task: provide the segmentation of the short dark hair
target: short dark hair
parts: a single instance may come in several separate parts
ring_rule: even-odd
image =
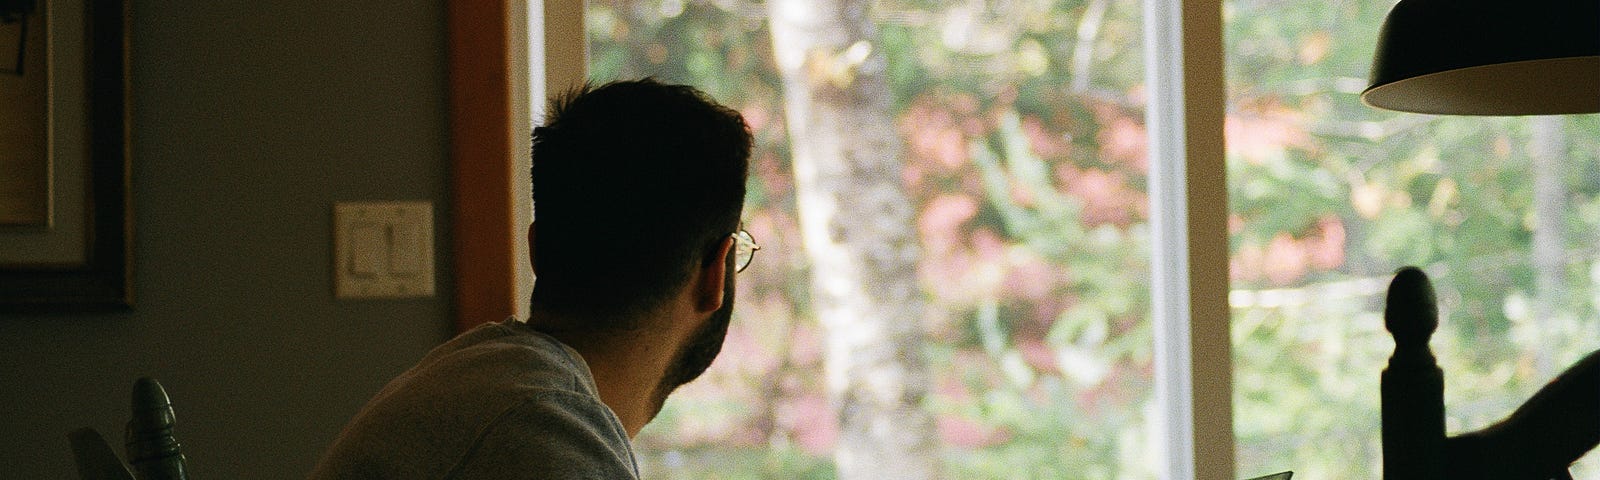
[[[634,317],[657,306],[684,285],[695,262],[708,263],[720,242],[737,228],[745,195],[752,136],[741,115],[690,86],[664,84],[648,78],[634,81],[618,81],[598,86],[586,85],[552,100],[543,126],[534,128],[532,146],[532,196],[536,229],[533,254],[538,273],[531,301],[536,308],[604,322]],[[631,324],[562,325],[566,328],[633,328]]]

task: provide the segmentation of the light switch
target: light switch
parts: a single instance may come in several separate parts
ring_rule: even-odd
[[[335,227],[335,293],[337,298],[386,298],[432,296],[434,292],[434,265],[432,208],[429,202],[339,202],[334,207]]]
[[[351,226],[350,233],[350,243],[351,247],[348,267],[351,273],[360,277],[370,277],[381,273],[382,254],[388,249],[383,226],[377,223],[368,221],[358,221]]]
[[[422,271],[422,257],[421,253],[425,253],[420,246],[423,236],[421,231],[424,226],[413,223],[400,223],[389,226],[389,236],[390,242],[388,251],[389,271],[394,274],[405,275],[413,275]]]

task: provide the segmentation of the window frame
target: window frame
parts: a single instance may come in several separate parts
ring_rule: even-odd
[[[1225,91],[1221,0],[1144,0],[1146,82],[1150,94],[1146,117],[1151,167],[1149,191],[1152,216],[1152,315],[1159,442],[1163,447],[1161,474],[1166,479],[1234,479],[1234,436],[1232,426],[1232,368],[1228,262],[1227,191],[1224,139]]]
[[[464,331],[482,323],[501,320],[516,312],[517,268],[515,264],[517,231],[513,207],[514,175],[509,175],[518,155],[513,153],[517,135],[513,131],[528,131],[513,122],[522,117],[513,108],[512,48],[511,3],[507,0],[468,2],[447,2],[448,97],[450,136],[451,234],[455,323],[457,331]]]

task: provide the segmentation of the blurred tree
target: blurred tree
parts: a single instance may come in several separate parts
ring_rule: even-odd
[[[775,57],[782,76],[801,226],[811,268],[813,304],[826,331],[828,386],[840,431],[834,455],[840,478],[854,480],[889,478],[938,479],[938,446],[931,416],[924,406],[931,385],[924,352],[923,301],[916,274],[919,251],[912,220],[915,211],[898,178],[903,168],[900,141],[894,130],[885,59],[868,16],[870,2],[863,0],[770,0],[768,7]]]
[[[1567,253],[1564,245],[1566,228],[1563,213],[1567,208],[1567,190],[1563,182],[1567,151],[1563,118],[1558,116],[1542,116],[1530,119],[1532,132],[1527,151],[1533,166],[1533,220],[1530,254],[1535,273],[1534,292],[1535,296],[1533,318],[1544,320],[1558,317],[1565,293]],[[1566,367],[1555,364],[1553,352],[1542,350],[1534,353],[1534,366],[1538,372],[1554,372]]]

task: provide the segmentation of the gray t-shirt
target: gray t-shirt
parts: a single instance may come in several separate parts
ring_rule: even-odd
[[[601,402],[590,370],[575,350],[514,320],[480,326],[432,350],[418,364],[386,385],[345,428],[310,475],[311,479],[638,479],[638,467],[626,431],[612,411]]]

